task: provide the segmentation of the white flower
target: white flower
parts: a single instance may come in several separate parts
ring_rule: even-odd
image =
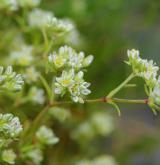
[[[156,84],[156,81],[157,73],[159,69],[158,65],[157,67],[156,65],[152,60],[148,61],[140,58],[139,53],[139,51],[137,50],[131,49],[133,50],[128,50],[128,56],[129,60],[128,64],[132,66],[133,71],[137,76],[142,77],[145,81],[148,87],[152,89]]]
[[[160,75],[157,81],[157,83],[150,94],[150,98],[153,102],[155,104],[158,106],[160,106]]]
[[[43,28],[48,26],[48,20],[50,20],[53,16],[54,14],[52,12],[48,11],[45,11],[37,8],[33,10],[29,13],[28,18],[28,22],[30,26],[34,27]]]
[[[45,100],[44,91],[43,89],[40,89],[34,86],[30,89],[29,93],[29,97],[30,101],[31,101],[38,104],[44,104]]]
[[[1,0],[0,7],[1,8],[6,9],[11,11],[15,11],[19,9],[20,7],[24,8],[25,7],[35,7],[39,5],[41,1],[42,0]]]
[[[152,92],[150,97],[154,100],[154,103],[160,106],[160,87],[156,86],[153,90],[153,92]]]
[[[71,114],[69,110],[67,109],[66,109],[59,107],[53,107],[49,109],[49,114],[55,118],[62,123],[64,122],[71,117]]]
[[[23,129],[18,117],[15,117],[11,114],[0,114],[0,132],[6,136],[6,137],[11,138],[15,138],[21,133]]]
[[[102,155],[100,156],[95,158],[91,160],[80,160],[76,162],[76,165],[117,165],[117,163],[113,157],[109,155]]]
[[[25,153],[25,157],[30,159],[31,160],[32,160],[35,165],[40,165],[43,160],[43,155],[42,151],[38,148],[34,148],[30,150]]]
[[[22,85],[24,84],[23,78],[22,78],[21,74],[16,74],[16,72],[13,72],[13,70],[12,66],[8,66],[4,72],[4,69],[1,65],[0,67],[0,88],[8,90],[15,90],[17,91],[22,89]]]
[[[19,6],[24,7],[28,6],[31,7],[35,7],[39,5],[41,1],[42,0],[17,0],[17,1],[19,5]]]
[[[77,102],[84,103],[84,99],[83,101],[84,96],[85,96],[91,93],[91,92],[88,88],[90,85],[90,83],[85,82],[83,79],[83,72],[81,71],[75,76],[74,83],[71,87],[69,87],[70,94],[71,92],[71,97],[74,102]]]
[[[10,149],[6,150],[5,149],[2,153],[2,160],[7,163],[10,164],[15,164],[15,160],[17,156],[16,155],[14,151]]]
[[[10,54],[10,58],[11,62],[17,65],[23,66],[27,66],[30,65],[33,60],[33,58],[32,54],[33,48],[30,46],[22,45],[19,50],[12,51]]]
[[[55,67],[55,68],[59,68],[63,67],[66,61],[66,60],[62,55],[58,55],[55,53],[52,54],[48,57],[49,63],[54,63]]]
[[[36,82],[37,81],[39,76],[39,73],[34,67],[30,67],[26,69],[26,71],[25,76],[24,76],[26,81],[29,83]]]
[[[95,165],[117,165],[116,161],[115,160],[112,156],[107,155],[104,155],[100,156],[92,160],[92,164]]]
[[[76,140],[80,142],[85,141],[83,142],[88,141],[89,141],[93,139],[95,137],[95,133],[94,129],[90,123],[91,122],[87,121],[82,123],[78,126],[78,127],[71,132],[71,137]]]
[[[65,37],[65,43],[69,43],[67,44],[72,45],[78,47],[83,43],[83,41],[80,34],[76,28],[76,27],[73,29],[68,33],[67,34]]]
[[[74,30],[74,26],[71,21],[70,21],[66,19],[58,19],[55,17],[51,17],[53,18],[49,18],[48,21],[48,26],[52,31],[53,32],[56,34],[61,34],[59,35],[70,32],[73,28]]]
[[[56,94],[61,94],[61,95],[65,94],[66,91],[69,91],[71,95],[72,100],[75,102],[77,102],[84,103],[84,99],[83,101],[84,96],[85,96],[91,93],[91,92],[88,88],[90,85],[90,83],[85,82],[83,78],[84,73],[81,71],[79,71],[76,75],[73,69],[72,69],[67,72],[68,71],[63,71],[61,77],[57,77],[56,79],[55,86],[56,86],[55,91]]]
[[[93,55],[90,55],[86,57],[83,61],[83,67],[85,67],[89,66],[92,62],[94,58]]]
[[[93,61],[93,57],[94,56],[90,55],[86,57],[85,56],[84,52],[80,52],[78,53],[72,48],[65,45],[65,46],[60,47],[58,51],[59,52],[54,52],[54,53],[50,55],[49,54],[48,61],[51,66],[51,70],[56,69],[64,68],[69,69],[74,69],[78,71],[79,70],[82,68],[88,67],[91,63]]]
[[[68,72],[64,70],[62,73],[61,77],[56,77],[55,87],[56,85],[55,92],[57,94],[63,94],[63,93],[67,88],[68,87],[72,85],[74,81],[73,79],[74,77],[74,70],[70,69],[72,70],[69,70]]]
[[[17,0],[1,0],[0,6],[0,10],[1,8],[4,9],[11,10],[12,11],[16,11],[18,9],[18,5]]]
[[[36,131],[36,136],[39,142],[43,144],[49,145],[53,145],[59,142],[59,138],[56,137],[51,129],[46,127],[47,126],[41,126],[37,132]]]
[[[98,112],[96,113],[94,113],[91,118],[91,122],[94,128],[97,133],[98,134],[104,136],[109,135],[114,129],[114,125],[113,118],[109,115],[105,114],[107,113]]]

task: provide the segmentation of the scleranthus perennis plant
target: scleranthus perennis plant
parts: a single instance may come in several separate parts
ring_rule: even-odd
[[[10,17],[6,17],[6,22],[1,22],[4,28],[7,32],[4,35],[4,42],[1,47],[5,53],[1,61],[6,67],[0,67],[0,88],[1,94],[0,105],[0,164],[32,165],[49,164],[50,161],[54,164],[66,165],[66,163],[75,165],[80,164],[94,164],[99,165],[104,164],[106,165],[117,164],[115,160],[112,156],[102,154],[95,154],[91,150],[88,155],[83,151],[86,151],[86,146],[92,150],[94,140],[108,136],[115,130],[115,122],[112,116],[104,111],[98,110],[98,112],[90,112],[80,113],[75,110],[77,104],[82,107],[87,104],[94,103],[107,103],[112,105],[120,116],[120,110],[118,104],[122,103],[139,104],[145,104],[149,105],[155,114],[160,110],[160,76],[158,75],[159,67],[151,60],[142,59],[138,50],[133,49],[127,51],[128,59],[126,62],[132,69],[132,73],[120,84],[108,94],[104,93],[105,96],[97,99],[86,99],[91,92],[91,83],[86,81],[87,70],[93,61],[94,55],[86,55],[83,51],[79,51],[77,45],[80,43],[77,37],[79,33],[74,23],[69,19],[58,18],[50,11],[43,10],[37,7],[41,0],[3,0],[0,4],[0,9],[3,15],[10,14]],[[114,96],[125,87],[130,85],[130,81],[136,77],[144,79],[144,88],[148,98],[137,100],[117,98]],[[67,154],[61,152],[67,148]],[[13,25],[11,29],[9,25]],[[73,147],[69,146],[73,143]]]

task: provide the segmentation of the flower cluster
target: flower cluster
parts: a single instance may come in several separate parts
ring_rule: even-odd
[[[16,74],[16,72],[14,72],[12,66],[8,66],[4,72],[4,69],[1,65],[0,67],[0,87],[1,89],[10,90],[17,91],[22,89],[22,85],[24,84],[23,78],[22,78],[21,74]]]
[[[8,164],[15,164],[15,160],[17,156],[16,156],[15,152],[11,149],[7,149],[2,151],[1,160],[7,163]]]
[[[48,11],[45,11],[37,8],[33,10],[29,13],[28,18],[28,22],[31,27],[35,27],[45,30],[43,29],[47,29],[48,33],[49,31],[53,34],[52,35],[54,34],[59,35],[65,34],[72,31],[74,28],[74,26],[72,22],[66,19],[60,19],[56,18],[52,12]]]
[[[22,131],[22,125],[21,125],[18,117],[15,117],[11,114],[0,114],[0,154],[0,159],[4,162],[8,164],[14,164],[15,162],[16,156],[15,152],[11,149],[6,149],[13,140],[17,139],[17,138],[20,134]]]
[[[43,125],[43,126],[40,127],[37,131],[35,136],[36,142],[37,143],[32,144],[29,148],[28,146],[26,147],[27,149],[24,149],[23,153],[23,157],[26,159],[28,159],[32,161],[35,165],[40,165],[43,160],[43,148],[44,150],[46,146],[49,146],[54,145],[59,142],[59,138],[57,138],[51,129]],[[25,146],[23,147],[25,148]]]
[[[151,105],[153,103],[155,104],[155,108],[153,104],[153,107],[156,109],[160,109],[157,107],[160,107],[160,75],[157,82],[157,84],[153,89],[150,94]]]
[[[48,19],[48,28],[55,33],[60,35],[63,34],[70,32],[74,29],[74,26],[72,22],[66,19],[58,19],[55,17],[50,18],[52,19]]]
[[[76,163],[76,165],[117,165],[117,163],[113,157],[108,155],[102,155],[100,156],[95,158],[91,160],[81,160]]]
[[[9,138],[13,139],[17,137],[22,131],[23,129],[18,117],[15,117],[11,114],[0,114],[0,134],[4,136],[5,138]]]
[[[61,76],[56,78],[55,87],[56,85],[55,92],[57,94],[59,94],[63,96],[67,91],[70,92],[72,100],[75,102],[85,103],[84,102],[83,97],[91,93],[91,92],[88,88],[90,85],[90,83],[85,82],[83,78],[84,73],[81,71],[79,71],[76,75],[73,69],[72,69],[68,71],[63,71]]]
[[[152,88],[156,85],[157,81],[156,76],[157,78],[157,73],[159,69],[158,65],[157,67],[156,64],[151,60],[149,61],[145,59],[141,59],[139,55],[139,51],[137,50],[131,49],[133,50],[128,50],[129,65],[130,63],[131,67],[132,65],[133,71],[136,75],[141,77],[144,78],[145,81],[148,86]]]
[[[93,56],[91,55],[90,55],[86,57],[85,56],[84,52],[80,52],[78,53],[72,48],[67,46],[63,46],[59,48],[58,52],[54,52],[53,54],[50,54],[48,59],[49,61],[50,66],[51,64],[52,69],[69,68],[72,69],[79,70],[83,68],[87,67],[91,64],[93,60]]]
[[[106,136],[110,134],[114,129],[114,125],[113,118],[108,114],[100,112],[96,112],[98,113],[95,113],[86,121],[80,124],[79,125],[77,128],[72,131],[71,136],[74,139],[81,143],[82,142],[89,141],[93,139],[98,135],[102,136]]]
[[[12,51],[10,54],[10,62],[16,65],[22,66],[26,66],[31,65],[32,60],[33,62],[32,50],[33,52],[33,47],[31,46],[22,45],[19,50]]]
[[[0,7],[0,9],[4,9],[12,11],[15,11],[19,9],[19,8],[30,7],[35,7],[39,5],[41,1],[42,0],[1,0]]]
[[[28,67],[26,70],[24,77],[27,83],[31,84],[32,83],[37,81],[39,76],[39,72],[34,68],[36,67]]]
[[[62,123],[66,122],[67,119],[70,119],[71,115],[71,112],[67,109],[66,109],[59,107],[53,107],[49,109],[49,115],[52,116],[54,117],[52,118],[54,118],[60,122]]]
[[[43,10],[41,9],[35,8],[37,9],[34,9],[29,13],[28,18],[28,22],[31,27],[46,28],[48,25],[48,20],[49,20],[54,16],[52,12]]]
[[[41,126],[37,132],[36,133],[36,137],[38,141],[42,144],[49,145],[53,145],[59,142],[59,138],[56,137],[51,129],[46,127],[47,126]]]
[[[157,79],[158,75],[159,67],[151,60],[149,61],[145,59],[141,59],[139,55],[139,51],[137,50],[131,49],[133,50],[128,50],[128,54],[129,62],[127,62],[128,64],[132,66],[133,71],[136,76],[142,77],[145,81],[146,85],[145,84],[146,88],[145,89],[147,94],[149,97],[149,105],[152,107],[150,108],[157,109],[158,111],[160,104],[160,77],[158,78]]]
[[[72,48],[67,46],[63,46],[62,48],[61,46],[58,52],[59,53],[55,52],[48,57],[48,62],[49,70],[54,70],[58,71],[58,70],[62,71],[60,77],[56,77],[55,87],[55,93],[60,95],[62,96],[67,92],[69,92],[73,101],[82,103],[84,102],[83,100],[84,96],[85,96],[91,93],[91,92],[88,88],[90,85],[90,83],[85,82],[83,76],[84,78],[84,72],[80,69],[82,69],[90,65],[93,60],[93,56],[91,55],[90,55],[86,57],[85,56],[83,52],[78,53],[73,49]]]
[[[34,103],[41,104],[41,105],[44,104],[45,100],[44,91],[43,89],[40,89],[35,86],[31,87],[31,88],[28,95],[29,100]]]
[[[28,149],[26,153],[25,151],[24,157],[30,160],[36,165],[40,165],[43,160],[43,154],[41,150],[42,149],[40,149],[36,147],[34,148],[33,148],[29,150]]]

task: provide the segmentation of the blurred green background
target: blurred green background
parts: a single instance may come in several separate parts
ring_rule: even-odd
[[[103,96],[121,82],[130,73],[130,68],[122,62],[127,58],[126,53],[127,49],[135,48],[140,50],[142,58],[154,59],[159,66],[160,64],[160,19],[160,0],[81,0],[44,0],[41,5],[43,8],[51,10],[59,17],[68,17],[74,20],[84,40],[84,44],[82,46],[83,50],[89,54],[94,54],[95,59],[87,74],[88,74],[88,79],[92,84],[92,98]],[[160,165],[160,147],[158,142],[160,135],[160,124],[159,115],[155,117],[147,106],[135,105],[120,105],[122,112],[122,116],[116,118],[118,127],[112,138],[106,139],[106,144],[100,144],[104,146],[104,150],[117,158],[118,162],[122,165]],[[126,89],[121,92],[120,96],[126,98],[145,98],[142,88],[143,87],[140,82],[138,87],[131,89]],[[97,108],[101,108],[97,104]],[[95,106],[90,108],[96,108]]]
[[[61,18],[71,18],[75,23],[80,34],[82,42],[82,44],[75,49],[82,50],[87,54],[94,54],[94,61],[88,69],[85,79],[92,83],[91,84],[92,93],[88,98],[99,98],[107,95],[107,93],[118,85],[130,74],[131,68],[124,63],[127,58],[127,49],[139,49],[143,58],[152,59],[160,66],[160,0],[43,0],[39,7],[45,10],[53,11],[56,17]],[[122,114],[119,118],[114,108],[102,103],[98,104],[71,107],[71,111],[73,114],[73,120],[81,119],[85,121],[88,120],[92,112],[103,111],[109,112],[114,119],[114,123],[116,128],[113,132],[106,137],[101,136],[96,138],[91,142],[85,146],[80,146],[72,139],[69,138],[75,123],[75,129],[79,126],[79,121],[72,121],[73,126],[66,124],[53,123],[53,127],[56,134],[60,136],[60,145],[52,149],[47,149],[46,154],[50,156],[48,161],[46,156],[45,161],[50,162],[49,164],[53,165],[52,161],[59,162],[60,165],[71,165],[64,161],[72,159],[71,156],[76,157],[83,153],[84,159],[86,158],[104,154],[111,155],[115,158],[119,165],[160,165],[160,119],[159,114],[155,117],[150,108],[144,105],[135,105],[119,104]],[[132,88],[126,88],[119,93],[117,97],[123,98],[142,99],[146,97],[143,91],[143,82],[138,79],[134,80],[139,86]],[[4,26],[0,32],[0,34],[5,36],[4,32],[5,26],[10,27],[7,21],[3,15],[0,15],[1,22]],[[3,48],[0,47],[0,52],[2,48],[1,62],[2,64],[6,52],[3,52]],[[29,112],[33,109],[29,105],[25,107]],[[29,40],[27,34],[25,37]],[[11,31],[12,27],[7,31]],[[35,115],[31,113],[30,116]]]

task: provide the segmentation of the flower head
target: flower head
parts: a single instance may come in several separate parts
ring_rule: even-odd
[[[22,85],[24,84],[23,78],[22,78],[21,74],[16,74],[16,72],[13,72],[13,70],[12,66],[8,66],[4,72],[4,69],[1,65],[0,67],[0,88],[4,89],[9,90],[17,91],[22,89]]]
[[[141,59],[139,55],[139,51],[134,49],[130,50],[127,51],[129,60],[128,64],[132,66],[133,71],[137,76],[142,77],[145,81],[147,85],[148,86],[152,89],[156,84],[156,81],[157,73],[159,69],[158,65],[157,67],[156,65],[151,59],[150,61],[143,59]]]
[[[33,27],[44,28],[48,26],[48,19],[51,19],[53,17],[53,13],[49,11],[45,11],[37,8],[33,10],[29,13],[28,18],[28,22],[31,27]]]
[[[15,138],[21,133],[23,129],[18,117],[15,117],[11,114],[0,114],[0,132],[7,138]]]
[[[37,132],[36,131],[36,136],[39,142],[43,144],[49,145],[53,145],[59,142],[59,138],[56,137],[51,129],[46,127],[47,126],[41,126]]]
[[[56,80],[55,84],[56,88],[55,89],[55,93],[58,94],[64,95],[67,91],[71,94],[71,99],[75,102],[85,103],[84,102],[83,100],[84,96],[85,96],[91,93],[91,92],[88,88],[90,85],[90,83],[85,82],[83,78],[84,73],[81,71],[79,71],[76,75],[73,69],[72,69],[67,72],[68,71],[63,71],[61,77],[57,77]]]
[[[50,30],[51,28],[51,32],[52,31],[56,34],[60,35],[70,32],[73,28],[74,30],[74,26],[72,22],[68,20],[64,19],[58,19],[55,17],[51,17],[53,18],[48,19],[48,26]]]
[[[35,148],[28,150],[26,150],[28,151],[24,153],[25,158],[27,158],[32,161],[35,165],[40,165],[43,160],[43,154],[40,148],[36,147]]]
[[[11,149],[6,149],[8,150],[4,150],[2,153],[2,160],[7,163],[10,164],[15,164],[15,160],[17,156],[16,156],[15,152]]]
[[[51,70],[56,69],[64,68],[67,69],[74,69],[78,71],[79,70],[83,68],[87,67],[91,64],[93,60],[93,56],[91,55],[90,55],[86,57],[85,56],[84,52],[81,52],[77,53],[73,48],[66,46],[64,46],[59,48],[58,52],[54,52],[54,53],[49,55],[48,60]]]
[[[29,94],[29,100],[33,102],[34,103],[40,104],[44,104],[45,100],[44,91],[43,89],[40,89],[34,86],[30,89],[28,96]]]
[[[11,62],[17,65],[23,66],[27,66],[30,65],[33,60],[33,58],[32,54],[33,48],[30,46],[22,45],[24,46],[20,47],[20,50],[16,50],[11,52],[10,57]]]

